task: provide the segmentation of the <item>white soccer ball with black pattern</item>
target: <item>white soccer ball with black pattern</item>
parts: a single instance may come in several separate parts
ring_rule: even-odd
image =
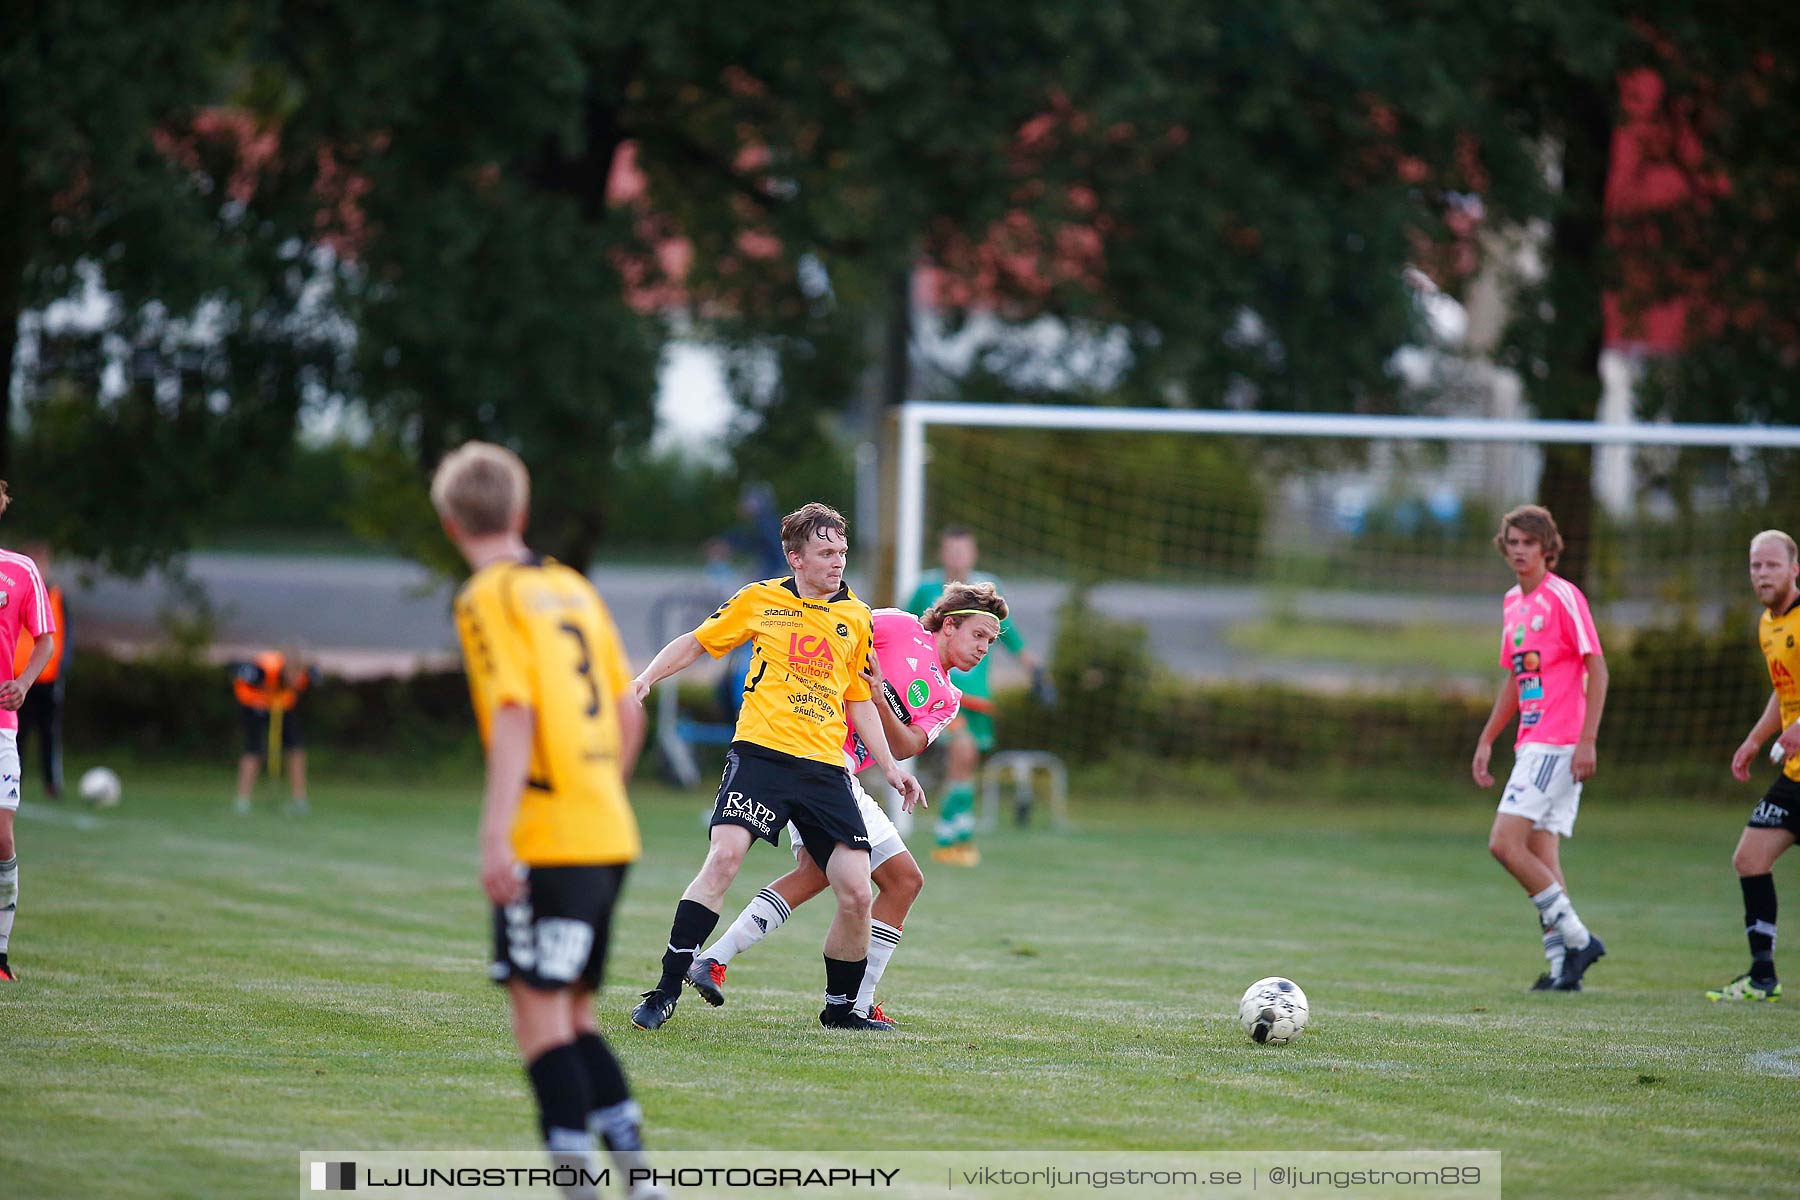
[[[111,769],[103,766],[91,768],[83,775],[78,784],[78,793],[94,807],[111,807],[119,804],[122,794],[122,784],[118,775]]]
[[[1281,977],[1266,977],[1251,985],[1241,999],[1238,1012],[1240,1023],[1253,1042],[1270,1045],[1285,1045],[1299,1037],[1309,1019],[1308,1001],[1303,991],[1291,980]]]

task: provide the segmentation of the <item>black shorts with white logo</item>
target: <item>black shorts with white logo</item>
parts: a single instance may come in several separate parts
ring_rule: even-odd
[[[1748,828],[1786,829],[1800,839],[1800,784],[1784,775],[1779,775],[1752,813],[1747,823]]]
[[[731,743],[710,825],[736,825],[777,846],[781,832],[791,819],[806,848],[823,871],[837,843],[867,852],[871,848],[848,771],[842,767],[786,754],[753,743],[738,741]]]
[[[525,870],[525,895],[514,904],[493,907],[494,952],[489,977],[501,984],[516,979],[537,990],[558,990],[579,983],[596,992],[601,986],[613,912],[627,871],[627,864],[607,865],[530,866]]]

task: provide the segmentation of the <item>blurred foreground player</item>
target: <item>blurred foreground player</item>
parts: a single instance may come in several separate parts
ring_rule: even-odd
[[[44,584],[30,556],[0,549],[0,644],[15,645],[22,629],[36,640],[31,654],[20,670],[0,682],[0,984],[17,980],[9,959],[10,938],[16,915],[19,890],[19,872],[14,835],[14,815],[20,804],[22,784],[17,742],[18,712],[54,650],[56,628]],[[11,504],[5,481],[0,481],[0,515]]]
[[[530,552],[523,541],[529,506],[529,474],[515,454],[495,445],[471,441],[445,458],[434,476],[430,495],[446,533],[474,572],[455,598],[454,611],[487,765],[480,829],[480,880],[493,908],[494,954],[490,976],[508,990],[515,1036],[536,1098],[545,1145],[558,1166],[590,1167],[598,1135],[623,1176],[642,1164],[641,1113],[595,1018],[591,999],[601,986],[611,920],[628,866],[640,853],[639,831],[624,787],[644,738],[644,715],[629,687],[629,674],[616,627],[604,603],[583,575]],[[655,1188],[639,1188],[637,1198],[661,1195]]]

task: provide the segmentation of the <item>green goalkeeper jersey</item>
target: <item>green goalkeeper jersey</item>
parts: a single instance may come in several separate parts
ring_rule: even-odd
[[[904,608],[916,616],[922,616],[925,611],[937,602],[945,587],[944,571],[933,570],[924,573]],[[966,694],[984,698],[990,696],[987,669],[989,659],[985,658],[970,671],[951,670],[950,677],[952,684]],[[1026,643],[1010,622],[1003,622],[999,642],[1016,655],[1026,649]],[[997,579],[985,572],[975,571],[967,582],[993,584],[998,592],[1004,594]]]

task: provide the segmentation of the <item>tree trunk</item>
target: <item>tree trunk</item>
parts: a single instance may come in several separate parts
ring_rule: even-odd
[[[1607,254],[1604,204],[1613,133],[1613,81],[1610,73],[1599,80],[1572,80],[1566,94],[1568,116],[1562,141],[1562,194],[1553,225],[1548,290],[1553,312],[1547,339],[1547,373],[1529,389],[1539,417],[1591,421],[1597,416],[1603,388],[1599,368],[1604,332],[1603,308]],[[1540,486],[1540,500],[1554,515],[1566,545],[1556,572],[1586,588],[1594,511],[1591,446],[1548,446]]]

